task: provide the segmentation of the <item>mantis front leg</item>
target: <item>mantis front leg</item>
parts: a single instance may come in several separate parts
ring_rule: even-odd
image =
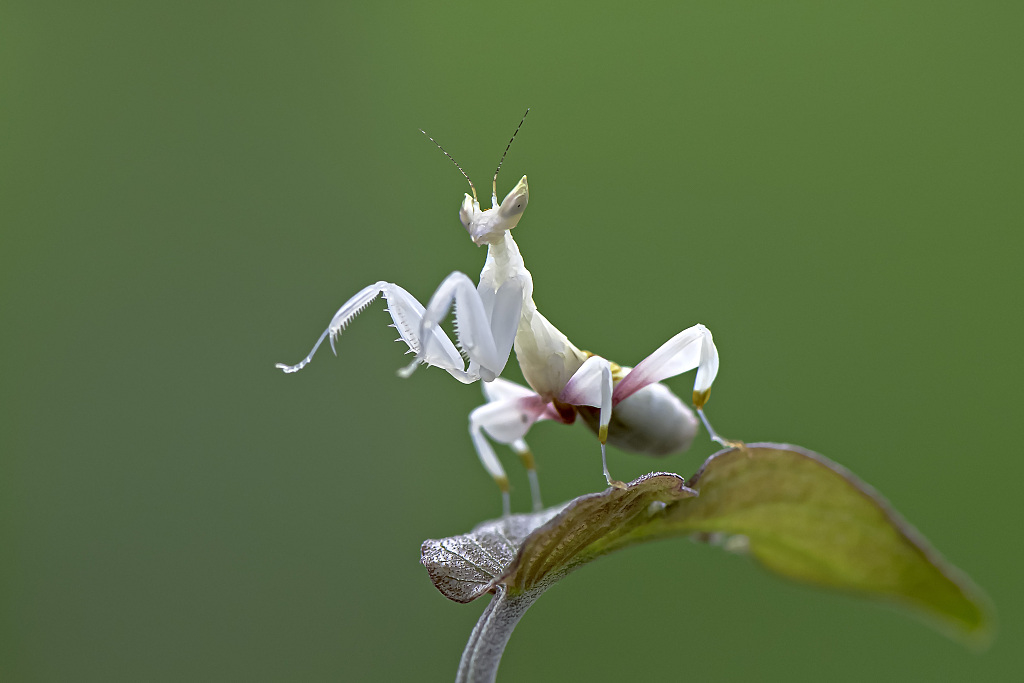
[[[432,329],[429,351],[424,353],[420,322],[424,313],[424,307],[408,292],[398,285],[384,281],[380,281],[361,290],[342,305],[333,317],[328,327],[319,338],[308,355],[299,363],[292,365],[279,363],[275,366],[287,373],[294,373],[308,365],[324,340],[329,339],[332,351],[336,354],[335,340],[353,319],[380,295],[384,296],[388,306],[387,310],[391,316],[402,341],[406,343],[410,350],[423,357],[422,361],[454,373],[464,371],[464,364],[455,346],[440,329]]]
[[[480,378],[489,383],[502,373],[510,355],[523,305],[523,286],[517,279],[507,280],[496,291],[482,283],[478,289],[467,275],[455,271],[445,279],[434,293],[420,321],[418,335],[423,343],[415,359],[398,373],[403,377],[409,377],[420,363],[432,364],[427,360],[439,351],[437,345],[442,343],[435,332],[454,304],[458,345],[469,361],[469,367],[462,377],[452,374],[467,384]]]
[[[442,368],[464,383],[471,383],[479,379],[492,380],[502,372],[510,354],[522,305],[523,287],[518,281],[508,281],[495,291],[485,287],[479,293],[466,275],[456,272],[446,278],[435,293],[427,309],[407,291],[394,283],[380,281],[363,289],[341,306],[308,355],[299,363],[292,365],[279,363],[275,366],[287,373],[297,372],[309,364],[325,339],[329,340],[331,347],[335,351],[335,340],[352,320],[379,296],[383,295],[400,338],[416,356],[415,361],[398,373],[407,377],[420,363]],[[457,341],[470,362],[467,368],[456,346],[439,326],[454,302],[456,309]]]

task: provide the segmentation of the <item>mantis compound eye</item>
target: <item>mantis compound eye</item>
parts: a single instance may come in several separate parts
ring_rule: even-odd
[[[528,204],[529,198],[529,190],[526,176],[524,176],[514,189],[509,193],[501,203],[499,210],[499,214],[503,219],[512,220],[514,224],[509,229],[514,226],[525,209]]]
[[[460,209],[459,214],[460,220],[466,229],[470,231],[473,220],[473,217],[475,206],[473,198],[470,195],[466,194]]]

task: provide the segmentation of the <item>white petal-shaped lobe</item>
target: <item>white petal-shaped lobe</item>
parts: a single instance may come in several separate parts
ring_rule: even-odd
[[[613,382],[609,361],[599,356],[591,356],[570,379],[559,395],[559,401],[573,405],[586,405],[600,409],[599,434],[603,443],[612,412]]]
[[[615,388],[613,402],[618,403],[642,388],[696,368],[698,369],[694,390],[703,392],[709,390],[717,374],[719,362],[717,350],[713,342],[711,332],[703,325],[697,324],[681,332],[673,337],[637,365]]]

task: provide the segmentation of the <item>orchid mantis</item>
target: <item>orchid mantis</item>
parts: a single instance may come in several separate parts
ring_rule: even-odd
[[[724,445],[736,445],[720,437],[710,426],[703,410],[720,363],[711,332],[700,323],[680,332],[633,368],[620,366],[577,347],[539,312],[533,298],[533,281],[510,231],[517,226],[530,198],[526,175],[501,202],[497,201],[497,179],[504,153],[492,180],[491,209],[481,209],[474,183],[449,154],[437,144],[469,182],[472,193],[465,196],[458,216],[475,244],[487,246],[487,257],[476,287],[468,276],[456,270],[444,279],[425,307],[402,287],[382,280],[361,290],[339,309],[306,358],[294,365],[276,364],[288,374],[306,367],[326,338],[335,352],[335,341],[347,325],[379,295],[383,295],[400,338],[416,356],[399,374],[407,378],[421,363],[441,368],[466,385],[482,379],[486,403],[470,413],[470,435],[481,463],[500,487],[506,519],[510,514],[509,480],[488,439],[512,447],[527,468],[535,511],[542,508],[534,459],[524,437],[535,422],[549,419],[570,425],[578,416],[599,437],[605,478],[609,486],[624,488],[607,470],[606,442],[631,452],[660,456],[688,449],[698,429],[697,417],[662,381],[696,368],[692,402],[712,439]],[[500,378],[513,348],[528,388]],[[455,305],[456,343],[439,326]],[[506,155],[523,121],[505,149]]]

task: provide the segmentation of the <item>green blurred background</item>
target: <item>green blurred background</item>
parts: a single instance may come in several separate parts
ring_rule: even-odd
[[[476,275],[484,259],[456,219],[465,181],[417,129],[426,128],[483,187],[525,107],[534,108],[504,164],[500,193],[528,172],[533,196],[516,237],[535,279],[537,304],[576,344],[631,365],[683,328],[700,321],[714,330],[723,365],[709,409],[718,430],[733,438],[795,442],[840,462],[874,485],[951,560],[987,590],[1000,612],[1001,630],[990,652],[978,657],[893,609],[780,581],[743,559],[685,541],[652,544],[604,558],[552,589],[522,620],[501,664],[500,680],[713,680],[1011,680],[1022,666],[1021,459],[1017,446],[1021,401],[1022,10],[1017,2],[709,3],[419,3],[3,3],[0,8],[0,304],[3,323],[0,676],[10,681],[353,680],[449,680],[483,603],[450,604],[432,587],[417,559],[421,540],[459,533],[500,512],[499,496],[471,450],[465,416],[483,397],[437,369],[396,378],[405,360],[378,302],[304,372],[286,377],[272,364],[299,361],[346,297],[380,278],[400,283],[424,301],[452,269]],[[548,503],[602,488],[597,442],[584,428],[543,424],[530,434]],[[690,474],[715,447],[702,435],[691,452],[658,462],[612,451],[611,472],[625,480],[656,468]],[[522,468],[506,456],[519,511],[530,504]],[[692,377],[671,382],[688,396]]]

